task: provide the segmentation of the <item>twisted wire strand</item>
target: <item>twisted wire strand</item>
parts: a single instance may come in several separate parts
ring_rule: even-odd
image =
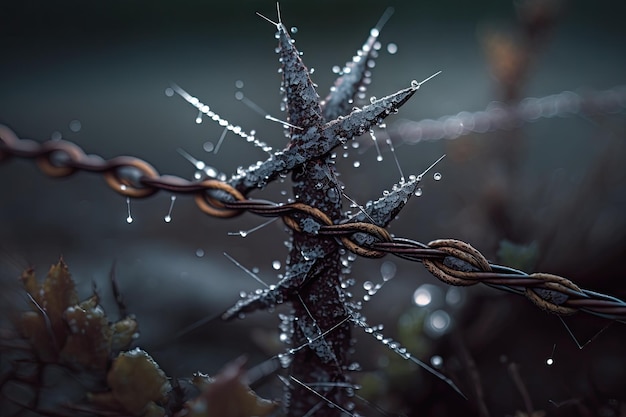
[[[321,238],[337,238],[345,248],[360,256],[375,258],[391,254],[410,261],[421,262],[431,274],[446,284],[460,286],[470,286],[480,283],[501,290],[525,296],[541,309],[559,315],[569,315],[579,311],[608,319],[626,323],[626,302],[616,297],[580,288],[569,279],[548,273],[536,273],[530,274],[508,267],[490,263],[480,252],[467,243],[452,239],[439,239],[426,244],[405,238],[392,237],[384,228],[365,222],[350,222],[334,224],[331,218],[319,209],[299,202],[286,204],[249,198],[227,182],[211,178],[198,181],[192,181],[172,175],[160,175],[156,169],[146,161],[131,156],[121,156],[107,160],[95,155],[88,155],[76,144],[62,140],[40,143],[27,139],[20,139],[7,127],[0,125],[0,162],[16,157],[35,159],[38,166],[47,175],[57,177],[69,176],[79,171],[100,173],[111,188],[122,195],[135,198],[145,198],[161,190],[181,194],[194,194],[196,205],[206,214],[220,218],[234,217],[247,211],[265,217],[281,217],[287,226],[297,232],[305,233],[296,217],[309,217],[321,225],[314,233]],[[374,243],[362,246],[351,238],[356,233],[371,235]]]

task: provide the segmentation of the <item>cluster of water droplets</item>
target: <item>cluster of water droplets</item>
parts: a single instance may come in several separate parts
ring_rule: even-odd
[[[368,280],[363,283],[363,288],[366,292],[362,299],[367,302],[383,287],[383,285],[395,277],[397,268],[396,264],[390,261],[384,261],[381,265],[380,269],[382,278],[382,282],[374,283]]]
[[[458,287],[449,287],[445,291],[437,285],[427,283],[419,286],[414,292],[412,296],[412,303],[427,313],[424,322],[424,331],[433,338],[437,338],[449,332],[454,325],[454,321],[450,312],[458,310],[464,303],[464,294]]]
[[[197,97],[193,96],[176,84],[173,84],[165,90],[165,94],[170,97],[176,94],[178,95],[198,110],[198,114],[195,120],[197,124],[203,122],[203,116],[207,116],[213,121],[224,127],[226,131],[229,131],[243,138],[248,142],[268,153],[272,153],[272,148],[264,142],[261,141],[255,137],[255,132],[246,133],[240,126],[231,124],[230,122],[211,110],[209,106],[200,101]]]

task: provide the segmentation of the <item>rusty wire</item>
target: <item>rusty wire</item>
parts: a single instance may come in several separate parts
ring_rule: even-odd
[[[626,322],[626,302],[615,297],[581,288],[566,278],[546,273],[529,274],[509,267],[492,264],[477,250],[467,243],[451,239],[436,240],[426,244],[409,239],[393,237],[383,228],[368,222],[348,222],[335,225],[330,217],[318,209],[299,202],[286,204],[250,199],[227,182],[211,178],[198,181],[191,181],[177,176],[161,175],[152,165],[138,158],[127,156],[121,156],[107,160],[95,155],[88,155],[76,144],[63,140],[47,141],[43,143],[19,138],[8,128],[0,125],[0,162],[13,157],[34,158],[42,172],[53,177],[69,176],[78,171],[101,173],[110,187],[115,191],[127,197],[144,198],[163,190],[180,194],[193,194],[197,205],[204,213],[221,218],[233,217],[247,211],[265,217],[281,217],[288,227],[298,232],[303,232],[294,214],[307,216],[321,224],[316,234],[322,237],[338,239],[347,250],[364,257],[382,257],[389,253],[411,261],[420,261],[432,275],[448,285],[467,286],[481,283],[497,289],[525,296],[538,307],[555,314],[566,315],[581,311],[597,316],[622,322]],[[373,238],[373,244],[360,245],[353,238],[355,234],[366,234]]]

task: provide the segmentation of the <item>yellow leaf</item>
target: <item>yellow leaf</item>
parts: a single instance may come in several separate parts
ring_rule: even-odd
[[[138,322],[131,316],[129,316],[112,324],[111,325],[112,337],[111,346],[111,350],[115,352],[128,349],[133,341],[139,336],[138,329]]]
[[[141,416],[145,414],[152,416],[158,411],[157,404],[165,402],[171,386],[166,376],[153,359],[143,350],[137,348],[130,351],[120,353],[114,361],[107,375],[107,383],[111,391],[107,393],[93,394],[89,397],[96,403],[107,406],[112,409],[129,413],[135,416]]]

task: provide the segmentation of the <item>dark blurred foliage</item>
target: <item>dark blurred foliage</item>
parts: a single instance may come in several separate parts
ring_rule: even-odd
[[[245,95],[278,118],[280,96],[273,28],[253,12],[275,17],[275,2],[14,1],[0,4],[0,120],[22,137],[43,140],[59,135],[105,157],[127,154],[149,159],[161,172],[191,177],[194,168],[175,151],[179,147],[228,174],[265,156],[262,152],[229,135],[217,156],[203,151],[205,141],[217,142],[222,130],[206,121],[198,126],[193,109],[181,100],[162,93],[171,81],[179,84],[225,117],[279,149],[285,141],[280,129],[234,99],[235,80],[243,80]],[[197,320],[218,314],[237,299],[240,290],[253,290],[258,284],[221,255],[226,252],[270,282],[274,279],[273,260],[285,261],[287,235],[278,221],[244,239],[226,233],[255,227],[263,220],[247,214],[228,222],[205,217],[188,198],[178,197],[169,224],[162,221],[171,202],[167,194],[132,202],[133,224],[127,224],[125,200],[108,189],[100,177],[80,173],[66,180],[49,179],[38,173],[32,161],[14,160],[1,164],[0,229],[3,327],[10,311],[24,299],[16,278],[30,264],[43,271],[62,254],[72,269],[81,298],[88,296],[93,280],[106,293],[111,265],[116,260],[119,285],[143,332],[139,342],[171,376],[188,376],[197,369],[214,374],[227,362],[245,352],[253,365],[278,352],[276,317],[263,312],[234,323],[211,322],[175,339],[175,334]],[[395,145],[404,174],[419,173],[444,152],[449,155],[438,167],[442,181],[425,180],[423,195],[409,203],[390,232],[422,241],[451,237],[468,241],[495,262],[503,242],[510,260],[518,246],[521,259],[536,270],[566,276],[581,286],[625,298],[623,263],[626,245],[626,171],[623,164],[626,124],[623,113],[541,120],[512,131],[470,135],[454,140]],[[420,265],[389,258],[397,264],[399,274],[364,307],[370,323],[386,323],[385,334],[411,346],[418,357],[442,356],[445,369],[471,399],[464,402],[446,385],[389,353],[383,345],[358,333],[355,356],[363,368],[363,390],[374,404],[409,415],[509,415],[528,411],[525,389],[534,409],[556,416],[623,416],[626,384],[625,329],[616,322],[580,351],[559,319],[543,312],[524,299],[485,288],[464,288],[461,307],[444,306],[452,317],[452,329],[443,336],[428,335],[421,326],[432,311],[414,306],[410,295],[420,284],[438,284]],[[414,120],[483,109],[493,100],[514,102],[528,96],[542,96],[566,90],[609,89],[626,83],[624,6],[616,1],[564,2],[556,12],[520,20],[518,10],[531,2],[405,2],[392,4],[397,11],[382,33],[383,46],[368,94],[381,97],[442,69],[443,74],[426,84],[396,117]],[[323,96],[335,77],[330,68],[349,60],[387,5],[372,1],[319,2],[281,1],[283,22],[298,27],[297,44]],[[338,162],[347,195],[361,203],[377,197],[400,177],[389,153],[378,163],[372,147]],[[579,314],[564,320],[583,343],[605,327],[608,322]],[[353,268],[358,298],[364,280],[379,281],[380,260],[358,260]],[[277,184],[252,196],[282,201],[288,184]],[[259,389],[277,397],[278,387],[270,377]],[[388,41],[398,44],[398,54],[384,52]],[[536,251],[536,258],[527,263],[528,247]],[[353,159],[361,160],[361,169],[352,169]],[[553,353],[554,365],[545,364]],[[373,408],[363,414],[377,415]]]

